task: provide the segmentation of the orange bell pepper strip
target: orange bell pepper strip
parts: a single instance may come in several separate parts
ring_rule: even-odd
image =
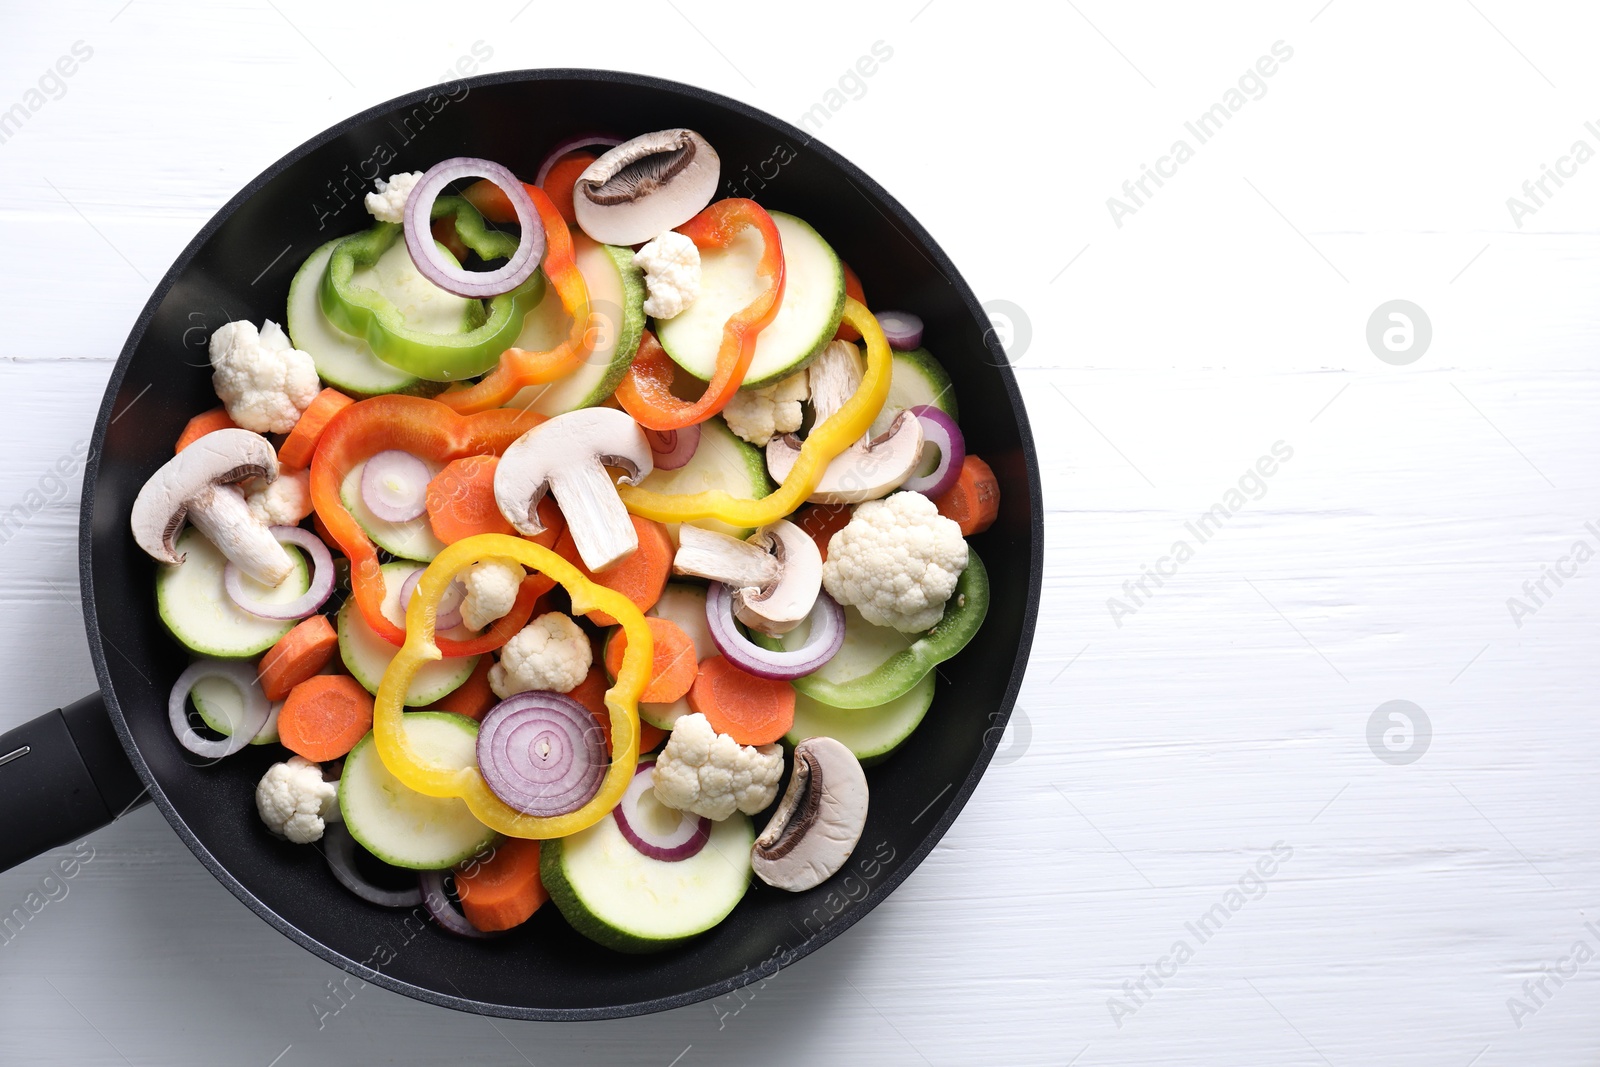
[[[524,184],[545,229],[546,249],[541,268],[571,319],[568,335],[556,348],[538,353],[514,347],[504,350],[497,366],[477,383],[465,389],[444,392],[436,398],[460,414],[469,414],[500,407],[510,402],[524,387],[554,381],[576,370],[590,354],[604,322],[592,316],[587,285],[576,264],[571,234],[564,219],[544,191],[536,186]],[[466,198],[493,222],[515,221],[515,215],[502,191],[491,185],[496,197],[474,187],[467,189]]]
[[[648,330],[643,337],[638,354],[614,394],[621,405],[641,426],[658,431],[674,430],[703,422],[722,410],[742,384],[754,355],[759,334],[777,315],[785,289],[785,267],[780,234],[769,214],[751,199],[729,198],[711,204],[678,229],[703,251],[727,247],[746,227],[757,227],[763,242],[763,253],[757,264],[757,276],[767,284],[752,302],[727,320],[712,377],[700,399],[691,402],[677,398],[671,391],[675,365]]]
[[[311,466],[310,489],[315,513],[328,534],[349,559],[353,595],[367,625],[391,644],[402,646],[407,632],[392,622],[381,611],[386,589],[375,547],[340,498],[340,484],[355,466],[380,451],[395,449],[442,464],[465,456],[502,453],[517,438],[545,419],[539,413],[520,409],[498,409],[464,417],[432,399],[401,395],[383,395],[348,405],[328,423],[318,444]],[[468,640],[439,639],[438,645],[448,657],[479,655],[500,647],[524,626],[538,597],[554,586],[550,579],[535,575],[524,580],[512,611],[481,635]]]
[[[405,642],[384,673],[374,702],[373,735],[382,762],[405,786],[429,796],[462,798],[475,817],[496,832],[519,838],[544,839],[568,836],[596,823],[615,807],[636,773],[641,733],[636,704],[649,678],[653,661],[652,633],[639,609],[626,596],[593,582],[557,554],[530,541],[502,534],[479,534],[461,540],[443,550],[421,575],[408,608]],[[431,762],[412,744],[404,727],[405,695],[414,676],[424,664],[447,655],[435,641],[434,628],[439,602],[450,582],[465,568],[488,558],[510,558],[557,581],[570,593],[574,615],[601,610],[617,619],[627,640],[622,665],[605,698],[610,724],[611,762],[596,794],[577,810],[557,816],[535,817],[507,805],[489,788],[476,764],[449,766]]]

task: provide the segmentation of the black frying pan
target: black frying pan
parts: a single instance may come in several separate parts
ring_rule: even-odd
[[[22,725],[0,740],[0,870],[90,832],[148,796],[208,869],[256,914],[317,955],[372,982],[432,1004],[516,1019],[581,1020],[649,1013],[725,994],[821,947],[881,902],[935,846],[974,789],[1014,704],[1031,642],[1042,570],[1042,516],[1038,472],[1025,412],[1002,348],[973,294],[926,231],[868,176],[800,130],[731,99],[668,81],[604,71],[539,70],[485,76],[412,93],[347,120],[287,154],[229,202],[185,249],[147,303],[114,369],[101,407],[84,480],[80,542],[83,608],[101,693]],[[926,320],[929,344],[955,379],[969,448],[988,459],[1002,482],[1000,521],[974,541],[994,584],[989,619],[968,649],[941,668],[937,699],[920,729],[893,759],[871,771],[871,816],[850,867],[813,891],[795,895],[756,885],[728,920],[686,947],[654,956],[625,956],[597,947],[568,928],[551,906],[507,938],[475,943],[353,897],[331,877],[318,850],[275,840],[255,815],[253,785],[280,753],[251,748],[215,766],[201,766],[174,741],[165,712],[169,690],[188,659],[155,614],[154,563],[135,546],[127,521],[137,490],[165,460],[188,417],[216,403],[205,364],[208,334],[233,318],[283,320],[288,281],[317,245],[367,224],[359,196],[375,175],[422,168],[455,154],[492,158],[529,177],[548,148],[565,136],[605,129],[628,134],[678,125],[698,129],[721,153],[726,195],[747,195],[810,221],[864,279],[871,306],[912,309]]]

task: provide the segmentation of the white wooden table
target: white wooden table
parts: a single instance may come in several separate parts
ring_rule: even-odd
[[[24,106],[0,145],[0,511],[20,503],[31,516],[0,543],[2,728],[84,694],[94,685],[77,603],[76,480],[49,473],[88,434],[110,364],[152,286],[200,224],[257,171],[319,129],[488,50],[483,71],[557,65],[626,68],[694,81],[815,127],[922,218],[1007,325],[1038,437],[1049,516],[1045,607],[1020,711],[997,763],[948,837],[891,900],[843,938],[754,994],[648,1018],[582,1026],[492,1023],[369,988],[320,1031],[308,1003],[339,973],[263,925],[213,881],[150,808],[91,838],[94,857],[0,953],[0,1062],[93,1065],[921,1063],[1555,1065],[1591,1063],[1600,1045],[1600,879],[1596,638],[1600,631],[1599,562],[1571,557],[1600,547],[1600,162],[1568,159],[1578,139],[1600,151],[1594,13],[1581,5],[1442,0],[1405,6],[1353,0],[1197,5],[863,3],[820,3],[783,20],[741,3],[488,4],[171,3],[16,4],[0,37],[0,110]],[[1369,315],[1395,298],[1425,310],[1432,343],[1380,360],[1365,340]],[[59,853],[0,875],[0,911],[38,889]],[[868,78],[851,73],[878,42],[891,53]],[[1567,172],[1532,201],[1545,164]],[[1203,540],[1187,527],[1217,505]]]

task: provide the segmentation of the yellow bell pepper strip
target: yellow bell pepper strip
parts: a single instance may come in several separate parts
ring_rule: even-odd
[[[497,365],[483,379],[468,388],[444,392],[436,398],[460,414],[469,414],[503,406],[511,401],[523,387],[554,381],[574,371],[588,357],[605,322],[592,315],[587,285],[576,264],[573,240],[564,220],[542,188],[524,184],[545,228],[546,250],[541,268],[571,320],[568,336],[554,349],[538,353],[510,346],[502,352]],[[465,200],[477,203],[485,216],[496,222],[514,221],[515,214],[503,192],[491,184],[494,195],[470,188]]]
[[[764,247],[756,268],[757,278],[765,280],[765,287],[752,302],[729,318],[725,325],[713,375],[699,399],[691,402],[676,397],[671,390],[676,366],[649,331],[645,333],[633,363],[614,392],[619,403],[642,427],[665,432],[703,422],[722,410],[738,390],[753,359],[759,334],[778,314],[785,287],[785,268],[780,234],[769,214],[751,199],[728,198],[709,205],[677,230],[692,240],[701,251],[726,247],[748,227],[757,228]]]
[[[773,494],[754,500],[737,498],[722,489],[690,494],[666,494],[632,486],[619,486],[620,495],[629,512],[661,522],[681,522],[711,518],[739,528],[764,526],[790,514],[813,493],[831,462],[870,429],[888,396],[893,356],[875,317],[858,301],[847,297],[842,321],[858,329],[866,342],[866,370],[858,391],[833,415],[811,431],[803,443],[800,455],[785,481]]]
[[[340,499],[341,482],[355,466],[378,452],[394,449],[442,464],[467,456],[500,453],[522,435],[545,419],[535,412],[518,409],[499,409],[463,417],[431,399],[387,394],[350,404],[330,421],[318,443],[311,465],[310,490],[315,513],[330,537],[350,561],[352,593],[364,620],[380,637],[399,647],[407,634],[381,612],[386,588],[375,547]],[[525,580],[511,612],[481,635],[466,641],[440,639],[444,654],[453,657],[475,655],[499,648],[525,625],[537,597],[552,587],[550,581],[535,576]]]
[[[385,671],[375,699],[373,730],[379,755],[386,768],[409,788],[429,796],[462,798],[479,821],[504,835],[521,838],[544,839],[568,836],[596,823],[615,807],[634,776],[638,762],[640,729],[636,705],[649,677],[653,656],[652,635],[641,612],[626,596],[592,582],[558,554],[521,538],[500,534],[482,534],[462,539],[441,552],[422,574],[407,610],[405,643]],[[571,594],[574,615],[600,609],[617,619],[626,637],[626,648],[616,680],[605,695],[611,726],[612,761],[595,796],[575,811],[554,817],[534,817],[507,805],[488,787],[477,766],[453,767],[432,764],[412,745],[404,726],[404,697],[415,675],[425,663],[442,658],[433,636],[439,601],[456,575],[473,564],[491,558],[510,558],[555,580]]]

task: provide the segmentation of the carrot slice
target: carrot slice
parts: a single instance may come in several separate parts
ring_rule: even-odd
[[[858,277],[848,264],[841,261],[845,279],[845,287],[847,296],[864,305],[866,304],[866,299],[862,285]],[[861,340],[861,335],[855,327],[841,322],[835,334],[833,339],[854,342]]]
[[[971,536],[988,529],[997,518],[1000,498],[1000,491],[997,479],[987,463],[975,455],[967,454],[955,485],[934,500],[940,514],[957,522],[963,536]]]
[[[259,681],[267,698],[272,701],[284,700],[295,686],[317,674],[327,665],[338,645],[337,632],[323,615],[312,615],[299,623],[267,651],[260,662],[258,670]]]
[[[514,534],[515,530],[499,511],[495,498],[493,485],[499,459],[491,455],[475,455],[454,460],[429,482],[426,494],[426,507],[432,532],[442,543],[451,544],[466,537],[484,533]]]
[[[540,879],[540,842],[529,839],[508,838],[497,845],[491,857],[483,861],[470,861],[456,871],[455,882],[464,916],[476,929],[487,932],[508,930],[528,920],[548,898]]]
[[[354,402],[352,398],[333,388],[324,388],[304,411],[278,450],[280,463],[295,468],[310,467],[316,446],[327,426],[336,415]]]
[[[793,521],[814,540],[820,550],[822,558],[826,562],[831,537],[847,525],[853,513],[853,506],[846,504],[828,505],[816,504],[806,507],[796,515]]]
[[[189,420],[177,441],[175,447],[175,453],[182,451],[200,437],[217,430],[235,428],[237,424],[232,420],[224,407],[217,407],[195,416]]]
[[[489,672],[493,664],[493,658],[487,655],[480,657],[477,665],[464,683],[454,691],[434,702],[435,709],[461,715],[478,721],[499,702],[500,698],[493,692],[488,680]]]
[[[719,655],[710,657],[699,664],[699,674],[688,694],[688,702],[692,710],[704,715],[712,727],[743,745],[761,745],[776,742],[784,736],[793,725],[796,701],[794,688],[787,682],[760,678],[743,671]]]
[[[634,515],[629,515],[639,540],[636,551],[618,563],[598,573],[590,571],[583,563],[569,530],[564,532],[554,547],[555,551],[574,565],[589,579],[623,594],[643,612],[653,608],[669,579],[674,550],[665,525]],[[614,626],[617,621],[605,612],[595,611],[588,614],[590,620],[601,626]]]
[[[577,225],[574,203],[574,186],[581,174],[598,157],[586,151],[575,151],[564,156],[553,164],[542,187],[559,213],[569,225]]]
[[[676,623],[664,618],[645,617],[653,639],[653,659],[649,681],[638,699],[652,703],[672,703],[687,694],[698,672],[694,642]],[[618,629],[612,632],[605,646],[604,661],[608,674],[614,678],[620,670],[628,642],[623,631]]]
[[[372,728],[374,703],[371,695],[353,678],[342,675],[316,675],[299,683],[289,693],[279,714],[279,732],[281,743],[295,753],[316,763],[345,756]]]

